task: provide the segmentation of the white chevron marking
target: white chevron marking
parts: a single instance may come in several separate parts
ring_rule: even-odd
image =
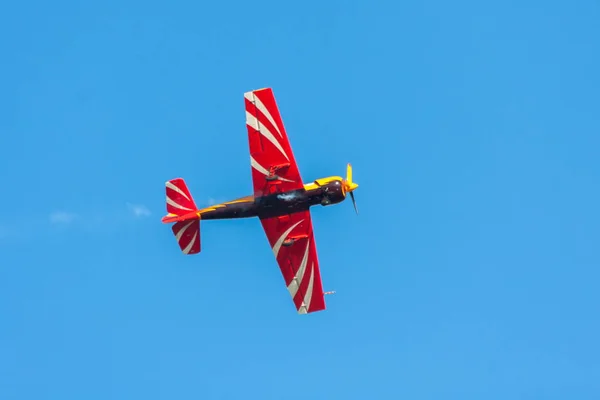
[[[265,116],[276,130],[280,138],[282,135],[277,124],[275,122],[271,114],[268,109],[267,109],[259,98],[255,94],[254,99],[254,101],[256,106]]]
[[[194,245],[198,235],[198,231],[194,232],[194,235],[192,239],[188,245],[184,250],[183,248],[183,253],[188,254],[190,254],[189,253]]]
[[[288,286],[288,290],[293,298],[294,298],[302,282],[306,268],[308,257],[310,245],[310,241],[307,241],[306,250],[299,269],[294,277]]]
[[[187,196],[188,195],[181,190],[181,189],[174,185],[169,181],[166,182],[166,187],[171,189],[175,191],[183,196],[188,200],[192,200]]]
[[[260,124],[260,121],[253,115],[250,112],[246,111],[246,121],[247,125],[251,127],[257,131],[266,138],[283,154],[285,158],[289,161],[289,157],[288,156],[283,149],[281,145],[265,125]]]
[[[261,165],[251,156],[251,166],[261,173],[266,176],[269,176],[269,171]],[[277,178],[282,181],[288,182],[292,182],[293,183],[294,181],[281,177]]]
[[[314,276],[314,263],[312,263],[311,270],[311,274],[309,280],[309,282],[306,293],[301,306],[298,311],[299,314],[307,314],[310,307],[313,292]]]
[[[184,207],[180,205],[174,201],[169,197],[167,195],[166,200],[166,202],[170,205],[177,208],[184,210],[187,210],[192,211],[192,209],[185,207]]]
[[[179,242],[181,238],[194,221],[195,220],[191,220],[179,230],[176,236],[176,240]]]
[[[305,220],[303,219],[293,225],[289,228],[280,236],[276,242],[273,247],[273,252],[275,256],[276,260],[282,244],[291,231],[302,222]]]

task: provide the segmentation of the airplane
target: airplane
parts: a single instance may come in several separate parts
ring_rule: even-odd
[[[353,191],[359,186],[352,179],[352,165],[348,164],[345,178],[334,176],[317,179],[310,183],[303,183],[272,89],[264,88],[244,93],[253,194],[230,201],[198,209],[183,178],[172,179],[166,182],[166,206],[168,214],[161,219],[164,224],[173,223],[172,230],[182,252],[187,255],[196,254],[201,251],[200,220],[211,220],[258,217],[262,225],[298,314],[306,314],[325,310],[325,299],[322,284],[310,208],[315,205],[328,206],[342,202],[349,193],[356,213],[358,213]]]

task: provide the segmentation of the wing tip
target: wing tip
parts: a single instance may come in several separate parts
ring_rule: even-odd
[[[247,91],[244,93],[245,97],[247,97],[255,93],[261,92],[264,91],[271,91],[272,93],[272,88],[270,87],[261,87],[263,88],[254,89]]]
[[[321,307],[310,309],[309,309],[305,306],[301,306],[297,311],[298,314],[301,315],[310,314],[326,310],[326,306],[324,305]]]

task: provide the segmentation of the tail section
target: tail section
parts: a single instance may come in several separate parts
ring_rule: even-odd
[[[197,208],[192,196],[185,182],[182,178],[176,178],[166,182],[166,206],[168,214],[162,218],[162,223],[167,223],[176,222],[171,228],[181,249],[184,254],[194,254],[199,253],[201,249],[200,238],[200,222]]]

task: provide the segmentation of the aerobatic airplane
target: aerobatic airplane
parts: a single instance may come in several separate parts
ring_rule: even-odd
[[[264,230],[298,313],[303,314],[324,310],[325,302],[310,211],[311,206],[319,204],[325,206],[342,202],[350,194],[356,213],[356,205],[353,192],[358,186],[352,179],[352,168],[348,163],[346,178],[334,176],[319,179],[307,184],[303,182],[271,88],[266,88],[244,93],[253,189],[253,195],[198,209],[183,179],[177,178],[166,182],[166,206],[168,214],[162,218],[162,223],[174,223],[172,229],[183,254],[195,254],[201,251],[200,230],[200,220],[207,220],[258,217]]]

